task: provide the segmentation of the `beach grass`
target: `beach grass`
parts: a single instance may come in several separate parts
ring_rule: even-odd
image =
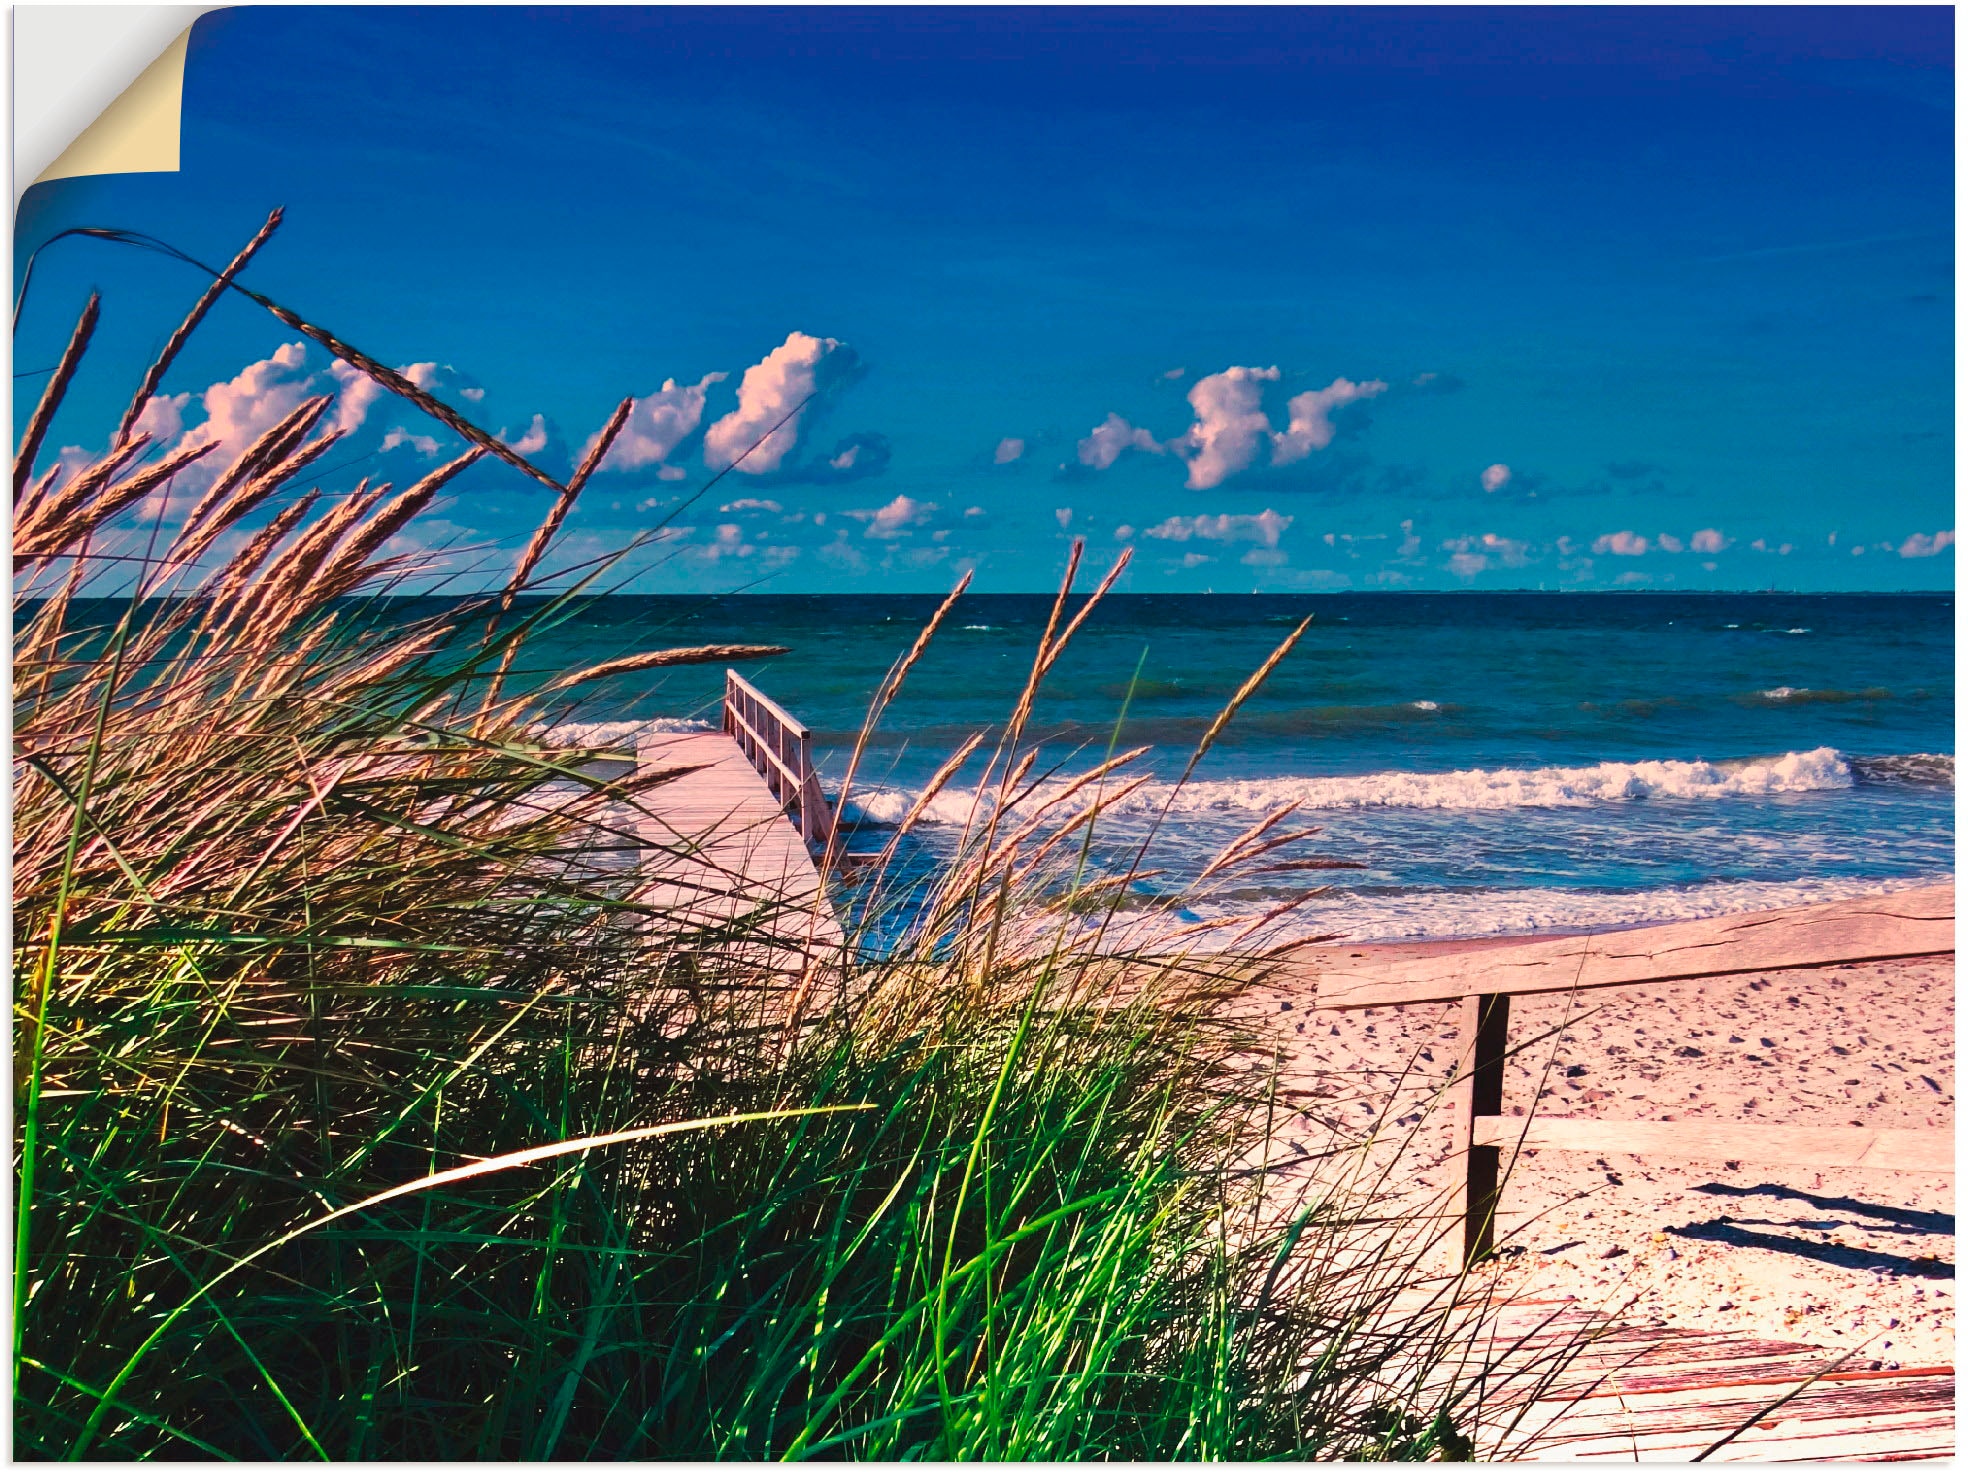
[[[1129,873],[1093,866],[1089,838],[1104,804],[1132,789],[1123,752],[1088,786],[1037,795],[1025,726],[1049,668],[1092,603],[1062,591],[1024,693],[991,751],[973,823],[899,943],[817,964],[796,984],[756,963],[756,918],[684,925],[649,908],[623,864],[663,862],[633,818],[671,773],[603,781],[542,734],[591,671],[523,679],[523,642],[593,582],[534,597],[543,553],[611,438],[600,435],[513,579],[461,613],[406,619],[367,601],[429,565],[404,535],[478,446],[406,489],[298,490],[335,435],[313,399],[187,494],[195,463],[123,429],[92,463],[35,474],[33,435],[16,470],[16,1078],[15,1449],[26,1458],[1454,1458],[1468,1455],[1472,1399],[1455,1282],[1415,1298],[1412,1255],[1337,1174],[1289,1173],[1271,1158],[1277,1080],[1262,1038],[1225,1018],[1249,956],[1126,946],[1115,925]],[[746,645],[641,652],[601,673],[771,653]],[[1225,856],[1225,870],[1285,837],[1263,824]],[[892,671],[869,721],[907,677],[911,654]],[[882,866],[855,881],[881,896]]]

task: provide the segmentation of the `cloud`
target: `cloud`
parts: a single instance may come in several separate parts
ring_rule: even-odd
[[[1016,461],[1024,455],[1026,448],[1026,441],[1021,438],[1007,437],[1000,440],[994,452],[993,463],[997,465],[1005,465]]]
[[[1225,542],[1254,541],[1275,549],[1282,534],[1295,520],[1268,508],[1257,515],[1233,514],[1173,516],[1155,526],[1144,529],[1144,535],[1157,539],[1184,542],[1194,539]]]
[[[778,514],[784,510],[782,504],[776,500],[745,497],[722,505],[719,509],[721,513],[756,511]]]
[[[1786,542],[1773,548],[1762,538],[1757,538],[1750,544],[1752,549],[1759,552],[1773,552],[1779,555],[1789,555],[1793,550],[1793,544]]]
[[[384,392],[383,387],[366,373],[336,358],[328,368],[337,385],[334,428],[344,433],[354,432],[365,421],[369,408]]]
[[[1684,545],[1679,538],[1667,533],[1660,533],[1656,539],[1656,544],[1660,550],[1670,553],[1681,553],[1684,549]]]
[[[381,451],[387,452],[407,445],[423,458],[434,458],[439,452],[439,443],[434,437],[410,432],[400,425],[388,431],[380,445]]]
[[[1236,366],[1198,380],[1186,395],[1196,414],[1195,424],[1177,443],[1184,447],[1189,464],[1186,485],[1191,489],[1211,489],[1252,463],[1263,440],[1271,433],[1270,421],[1261,407],[1262,385],[1279,379],[1279,369]]]
[[[549,438],[549,431],[544,415],[535,413],[527,430],[517,438],[504,441],[517,453],[528,456],[536,454],[547,446]],[[500,438],[505,439],[503,430]]]
[[[1163,372],[1160,376],[1162,380],[1171,382],[1178,381],[1186,375],[1188,369],[1180,366]]]
[[[826,484],[869,478],[885,471],[892,458],[892,449],[886,436],[870,432],[859,432],[839,440],[830,453],[803,465],[785,466],[780,473],[779,479]]]
[[[1248,550],[1239,560],[1242,564],[1257,567],[1274,567],[1286,564],[1289,556],[1280,549],[1258,547]]]
[[[1330,416],[1337,409],[1349,403],[1374,397],[1386,391],[1388,384],[1379,380],[1356,383],[1341,377],[1323,389],[1295,395],[1288,402],[1289,421],[1286,431],[1272,436],[1274,447],[1273,464],[1284,465],[1305,458],[1311,451],[1325,448],[1331,443],[1335,430]]]
[[[1118,414],[1110,412],[1106,419],[1077,444],[1077,454],[1080,464],[1096,470],[1108,469],[1127,450],[1136,449],[1155,454],[1163,454],[1166,447],[1155,439],[1147,430],[1134,427]]]
[[[722,372],[711,372],[692,385],[679,385],[675,379],[666,379],[658,391],[635,400],[628,419],[603,461],[601,469],[623,471],[661,463],[698,428],[703,416],[708,388],[729,376]],[[684,473],[679,467],[666,466],[657,473],[663,478],[680,479]],[[584,452],[594,444],[594,437],[590,437]],[[675,476],[666,475],[667,470],[678,470]]]
[[[1593,544],[1592,549],[1595,554],[1602,555],[1609,553],[1619,556],[1639,556],[1647,552],[1649,544],[1645,538],[1624,530],[1619,532],[1600,536]]]
[[[209,386],[201,397],[207,419],[183,435],[178,448],[189,448],[216,442],[225,448],[199,462],[187,478],[210,483],[263,433],[295,410],[307,397],[316,380],[304,371],[305,344],[297,342],[280,346],[272,356],[247,366],[231,379]]]
[[[1184,555],[1180,562],[1180,566],[1185,569],[1193,568],[1216,560],[1212,555],[1192,551]]]
[[[1124,542],[1130,540],[1135,535],[1135,529],[1131,524],[1123,523],[1116,526],[1113,533],[1115,540]]]
[[[902,536],[911,530],[928,526],[938,519],[939,507],[934,503],[921,502],[903,493],[879,508],[847,511],[843,515],[866,523],[865,537],[887,540]]]
[[[1952,529],[1939,531],[1931,535],[1916,533],[1909,536],[1899,547],[1898,555],[1903,558],[1922,558],[1934,556],[1952,546],[1955,540],[1955,533]]]
[[[825,389],[832,375],[825,369],[838,353],[845,366],[853,356],[839,341],[795,331],[761,361],[746,370],[740,382],[737,408],[713,424],[705,435],[705,460],[715,470],[735,465],[742,474],[761,475],[777,470],[794,448],[807,402]]]
[[[1481,473],[1480,481],[1485,492],[1494,492],[1509,484],[1512,476],[1511,468],[1504,464],[1498,463],[1490,466]]]
[[[1530,543],[1493,533],[1486,533],[1479,536],[1468,536],[1446,540],[1441,549],[1452,553],[1450,568],[1459,575],[1468,576],[1487,567],[1493,558],[1509,568],[1525,567],[1529,560]]]
[[[1062,530],[1069,529],[1073,519],[1073,509],[1069,507],[1055,508],[1054,515],[1055,519]]]
[[[1695,553],[1717,553],[1729,546],[1732,542],[1716,529],[1710,528],[1696,531],[1691,538],[1690,546]]]
[[[1450,571],[1459,577],[1470,578],[1486,569],[1488,565],[1488,559],[1484,554],[1469,552],[1457,552],[1450,558],[1449,567]]]
[[[192,396],[186,392],[171,396],[155,395],[147,399],[133,427],[133,434],[149,433],[153,446],[162,446],[177,438],[183,428],[183,411]]]

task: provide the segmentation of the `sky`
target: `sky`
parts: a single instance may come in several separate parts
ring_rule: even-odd
[[[980,591],[1050,589],[1074,536],[1097,567],[1131,547],[1133,591],[1516,588],[1945,589],[1953,581],[1953,18],[1949,7],[882,9],[239,6],[199,20],[188,53],[180,173],[56,181],[31,188],[16,219],[16,276],[38,245],[75,224],[138,230],[218,265],[279,205],[286,221],[244,281],[413,378],[562,478],[623,396],[637,409],[570,519],[564,564],[663,528],[610,582],[635,591],[936,591],[970,568]],[[444,427],[343,372],[248,300],[230,298],[210,316],[145,412],[161,447],[190,434],[237,444],[314,392],[334,392],[345,441],[318,463],[323,487],[346,492],[363,475],[404,484],[462,447]],[[69,237],[39,255],[16,334],[18,426],[91,288],[105,294],[96,345],[49,442],[74,457],[101,448],[144,368],[205,284],[191,267],[123,246]],[[461,477],[418,534],[471,580],[495,582],[552,498],[516,470],[487,463]]]

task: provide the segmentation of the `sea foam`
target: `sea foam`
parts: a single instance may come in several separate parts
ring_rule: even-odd
[[[1391,808],[1449,810],[1498,810],[1535,807],[1583,807],[1603,803],[1658,799],[1714,799],[1839,790],[1854,786],[1853,767],[1835,749],[1824,747],[1771,758],[1729,762],[1685,761],[1608,762],[1576,767],[1472,769],[1441,773],[1389,771],[1350,777],[1295,777],[1193,781],[1177,791],[1167,783],[1150,783],[1109,810],[1118,814],[1168,808],[1173,813],[1260,812],[1294,801],[1302,810]],[[857,792],[852,803],[864,818],[878,822],[897,822],[914,802],[913,794],[891,788]],[[928,822],[961,823],[973,812],[974,792],[946,791],[934,798],[922,817]]]

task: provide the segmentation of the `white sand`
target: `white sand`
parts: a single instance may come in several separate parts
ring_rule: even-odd
[[[1512,1294],[1539,1299],[1573,1297],[1630,1321],[1730,1330],[1838,1349],[1861,1347],[1851,1368],[1944,1365],[1953,1362],[1952,1177],[1711,1162],[1545,1151],[1525,1155],[1504,1187],[1498,1234],[1508,1249],[1495,1270]],[[1513,1048],[1562,1025],[1563,1034],[1525,1049],[1508,1063],[1504,1112],[1521,1116],[1543,1094],[1539,1113],[1648,1120],[1711,1118],[1832,1127],[1951,1128],[1953,1115],[1953,964],[1922,961],[1514,999],[1510,1033]],[[1421,1199],[1448,1185],[1449,1111],[1426,1106],[1454,1055],[1455,1008],[1436,1005],[1319,1014],[1306,995],[1274,990],[1251,998],[1286,1046],[1293,1104],[1301,1110],[1282,1136],[1315,1151],[1380,1119],[1413,1136],[1389,1182]]]

